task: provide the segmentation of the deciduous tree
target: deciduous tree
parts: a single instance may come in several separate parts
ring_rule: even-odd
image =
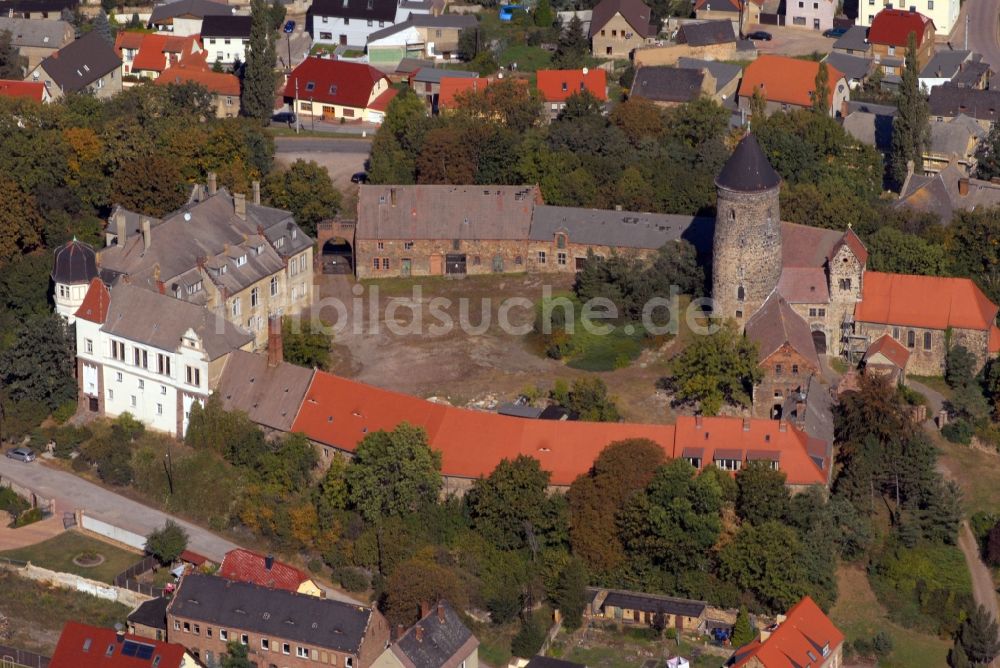
[[[187,548],[188,540],[188,535],[185,529],[169,518],[162,528],[153,531],[147,535],[145,547],[146,551],[156,557],[162,564],[171,564]]]
[[[751,593],[764,607],[773,612],[785,611],[799,600],[806,592],[806,576],[802,562],[802,547],[795,530],[772,520],[758,525],[744,525],[733,540],[719,553],[721,577],[732,579],[742,589]]]
[[[329,365],[331,338],[324,330],[325,326],[320,323],[315,325],[308,318],[282,318],[283,356],[290,363],[309,368],[327,369]]]
[[[513,460],[503,459],[488,477],[476,480],[466,496],[473,527],[485,538],[501,550],[519,549],[530,545],[535,552],[538,548],[539,535],[544,524],[544,510],[548,503],[547,490],[550,474],[542,469],[537,459],[522,454]]]
[[[341,208],[341,194],[333,185],[327,169],[313,161],[298,159],[286,169],[271,172],[264,182],[263,193],[266,201],[270,206],[290,210],[293,214],[296,221],[307,235],[315,236],[317,223],[336,215]]]
[[[756,344],[741,335],[730,320],[712,335],[696,336],[671,363],[672,378],[664,379],[665,383],[674,389],[676,401],[697,403],[701,412],[707,415],[715,415],[724,404],[748,406],[752,395],[753,386],[761,381],[762,373],[758,365]]]
[[[785,485],[786,477],[785,473],[771,468],[763,463],[753,463],[740,471],[736,477],[738,492],[736,504],[736,512],[743,521],[758,524],[773,520],[782,521],[788,516],[790,508],[790,495]]]

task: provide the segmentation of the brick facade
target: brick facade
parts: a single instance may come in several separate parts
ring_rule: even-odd
[[[526,270],[527,240],[467,240],[415,239],[411,241],[389,239],[384,241],[372,240],[358,240],[355,245],[356,275],[360,278],[382,278],[406,276],[430,276],[450,274],[478,275],[496,273],[514,273]]]
[[[754,417],[767,418],[789,417],[780,415],[773,410],[775,406],[786,406],[789,399],[793,399],[795,394],[805,393],[811,377],[819,371],[810,360],[799,353],[787,343],[759,364],[763,372],[763,381],[754,388]]]

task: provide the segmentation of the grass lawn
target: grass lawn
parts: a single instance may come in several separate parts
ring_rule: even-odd
[[[513,44],[501,53],[499,60],[501,66],[506,68],[512,63],[517,63],[517,72],[534,72],[538,70],[547,68],[551,64],[552,54],[542,48],[525,44]]]
[[[990,512],[1000,511],[1000,457],[994,453],[972,448],[966,445],[952,443],[943,438],[935,437],[935,442],[940,451],[939,465],[947,469],[950,478],[956,481],[963,492],[962,505],[967,517],[979,511]]]
[[[946,383],[944,378],[940,376],[920,376],[908,374],[907,378],[917,382],[925,386],[942,394],[946,399],[951,396],[952,390]]]
[[[877,631],[886,631],[892,636],[895,651],[880,665],[889,667],[924,668],[947,666],[946,657],[951,645],[950,641],[903,628],[890,621],[871,588],[864,570],[856,566],[842,565],[837,570],[839,598],[830,613],[831,620],[847,635],[847,643],[859,638],[871,638]]]
[[[129,607],[68,589],[51,588],[8,572],[0,572],[0,612],[10,619],[10,627],[13,633],[12,637],[3,643],[51,656],[63,626],[67,621],[76,620],[97,626],[110,627],[117,622],[125,623]]]
[[[78,531],[66,531],[58,536],[32,546],[0,553],[1,556],[24,561],[29,561],[34,565],[56,571],[76,574],[91,579],[108,583],[112,583],[116,575],[140,560],[142,555],[113,546],[107,543],[88,536]],[[99,565],[89,568],[76,565],[73,561],[74,557],[84,553],[98,553],[106,559]]]

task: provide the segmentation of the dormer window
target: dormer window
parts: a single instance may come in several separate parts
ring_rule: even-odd
[[[263,248],[264,248],[263,244],[258,244],[255,248],[255,254],[259,256],[263,253]]]
[[[188,294],[193,294],[199,292],[203,289],[203,282],[200,280],[188,287]]]
[[[568,91],[568,86],[567,82],[562,82],[562,91]]]
[[[247,256],[245,254],[240,256],[236,259],[236,262],[237,266],[242,266],[246,264],[247,260]]]
[[[329,94],[333,96],[335,96],[337,93],[338,88],[336,84],[332,84],[329,88]]]
[[[225,275],[227,272],[227,265],[223,264],[220,269],[219,272],[221,275]]]
[[[283,247],[284,243],[284,237],[280,237],[273,242],[274,247],[277,249]]]
[[[315,82],[311,81],[310,81],[306,83],[305,90],[309,92],[314,91],[315,89]]]
[[[291,231],[291,237],[292,239],[296,239],[297,237],[297,229],[293,228]]]

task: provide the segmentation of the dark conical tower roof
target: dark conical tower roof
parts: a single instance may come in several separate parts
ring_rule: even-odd
[[[55,251],[54,266],[51,276],[54,282],[65,284],[89,283],[98,274],[95,251],[87,244],[74,239]]]
[[[733,153],[720,172],[716,179],[716,185],[733,191],[746,192],[756,192],[773,189],[779,186],[781,181],[780,177],[770,164],[754,135],[748,133],[740,142]]]

